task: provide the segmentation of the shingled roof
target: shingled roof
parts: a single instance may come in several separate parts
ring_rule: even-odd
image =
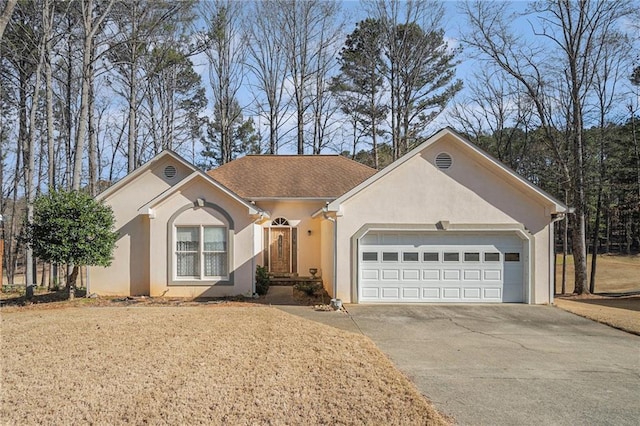
[[[245,199],[284,198],[311,198],[334,199],[342,195],[376,173],[377,170],[339,155],[249,155],[230,162],[206,173],[223,185]]]

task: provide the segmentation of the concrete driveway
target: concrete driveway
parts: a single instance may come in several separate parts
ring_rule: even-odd
[[[497,305],[347,305],[348,315],[340,312],[318,312],[303,306],[281,306],[285,311],[340,328],[364,334],[372,339],[436,406],[442,412],[454,417],[459,425],[638,425],[640,417],[640,337],[623,332],[571,314],[554,307],[511,304]]]
[[[554,306],[504,305],[375,305],[351,305],[347,307],[350,318],[360,331],[371,338],[441,411],[453,416],[460,425],[549,425],[553,424],[574,425],[638,425],[640,417],[640,338],[565,312]]]

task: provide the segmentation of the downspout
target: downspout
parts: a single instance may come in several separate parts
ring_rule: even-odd
[[[257,268],[256,261],[256,237],[255,233],[256,227],[254,226],[253,227],[252,244],[253,248],[252,253],[252,284],[251,295],[253,298],[256,294],[256,266]],[[259,222],[263,220],[265,216],[265,212],[260,212],[258,218],[253,222],[255,226]],[[262,227],[260,227],[260,234],[262,237]]]
[[[550,256],[552,256],[552,264],[549,270],[550,277],[549,282],[550,290],[549,304],[553,304],[556,286],[556,262],[555,241],[554,224],[559,221],[564,219],[566,213],[556,213],[551,215],[552,219],[549,226],[549,248]]]
[[[323,209],[323,217],[333,223],[334,231],[334,239],[333,262],[333,298],[337,300],[337,239],[338,235],[337,230],[337,219],[331,217],[327,215],[328,210],[326,206]]]
[[[256,294],[256,255],[257,257],[256,250],[256,227],[254,222],[253,230],[253,234],[251,240],[251,298]]]

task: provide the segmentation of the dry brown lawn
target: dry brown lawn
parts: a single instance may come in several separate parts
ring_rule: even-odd
[[[640,334],[640,296],[606,297],[602,295],[608,293],[637,294],[640,290],[640,255],[627,256],[619,255],[600,255],[597,264],[595,295],[577,296],[570,295],[574,290],[574,268],[572,255],[567,257],[567,284],[565,296],[555,298],[554,304],[559,307],[570,312],[631,333]],[[561,256],[557,256],[556,292],[561,293]],[[588,258],[589,273],[591,269],[591,254]]]
[[[410,381],[399,372],[368,338],[299,318],[270,307],[211,305],[194,307],[96,307],[51,309],[5,308],[2,312],[2,342],[1,423],[12,424],[308,424],[447,424]]]
[[[596,277],[596,293],[616,293],[623,292],[640,291],[640,255],[625,256],[621,255],[600,255],[597,260]],[[574,265],[572,256],[567,256],[567,276],[566,293],[572,293],[574,290]],[[559,255],[556,262],[556,292],[561,293],[562,271],[562,257]],[[591,266],[591,254],[588,257],[588,268],[590,274]]]
[[[554,304],[560,308],[573,313],[616,328],[635,334],[640,335],[640,296],[636,296],[616,298],[606,298],[595,296],[581,297],[574,296],[570,297],[555,298]]]

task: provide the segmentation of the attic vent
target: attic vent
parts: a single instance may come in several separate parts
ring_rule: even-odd
[[[173,179],[176,175],[177,171],[175,167],[173,165],[169,165],[164,168],[164,176],[168,179]]]
[[[437,167],[442,170],[446,170],[450,168],[452,164],[452,156],[447,153],[441,153],[436,156],[435,161]]]

